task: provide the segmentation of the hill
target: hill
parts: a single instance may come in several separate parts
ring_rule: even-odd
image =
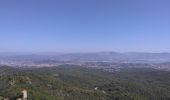
[[[29,68],[20,69],[8,67],[0,67],[0,72],[4,72],[0,77],[0,96],[11,100],[15,100],[16,97],[20,96],[21,91],[25,88],[28,92],[28,100],[169,100],[170,98],[169,93],[170,95],[170,72],[166,71],[157,70],[149,68],[132,68],[122,69],[118,72],[112,73],[100,70],[89,68],[84,68],[80,66],[70,65],[62,65],[58,67],[44,68],[39,68],[27,69]]]

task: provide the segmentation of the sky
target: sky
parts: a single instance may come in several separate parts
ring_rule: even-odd
[[[106,51],[129,52],[170,52],[170,0],[0,0],[0,52],[99,52]]]

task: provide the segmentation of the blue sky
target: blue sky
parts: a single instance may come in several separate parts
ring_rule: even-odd
[[[170,45],[169,47],[170,39],[170,0],[1,0],[0,3],[0,52],[92,52],[109,51],[128,52],[132,51],[141,52],[170,52]]]

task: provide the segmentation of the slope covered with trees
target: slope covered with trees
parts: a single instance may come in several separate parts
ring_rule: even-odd
[[[112,73],[100,70],[88,68],[72,65],[62,65],[58,67],[45,68],[27,69],[18,69],[4,66],[0,67],[0,97],[8,98],[11,100],[15,100],[16,97],[20,96],[20,92],[25,88],[28,92],[28,100],[170,100],[170,72],[146,68],[131,68],[123,69],[118,72]]]

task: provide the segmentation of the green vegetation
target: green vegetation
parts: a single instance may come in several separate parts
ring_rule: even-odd
[[[95,69],[81,67],[73,65],[61,65],[63,66],[48,68],[26,69],[19,69],[7,67],[0,67],[0,99],[4,97],[11,99],[9,100],[13,100],[17,97],[20,96],[20,92],[25,88],[28,92],[28,100],[170,100],[170,72],[162,71],[153,69],[145,68],[133,68],[123,69],[119,72],[111,73]],[[99,88],[95,90],[95,87]]]

